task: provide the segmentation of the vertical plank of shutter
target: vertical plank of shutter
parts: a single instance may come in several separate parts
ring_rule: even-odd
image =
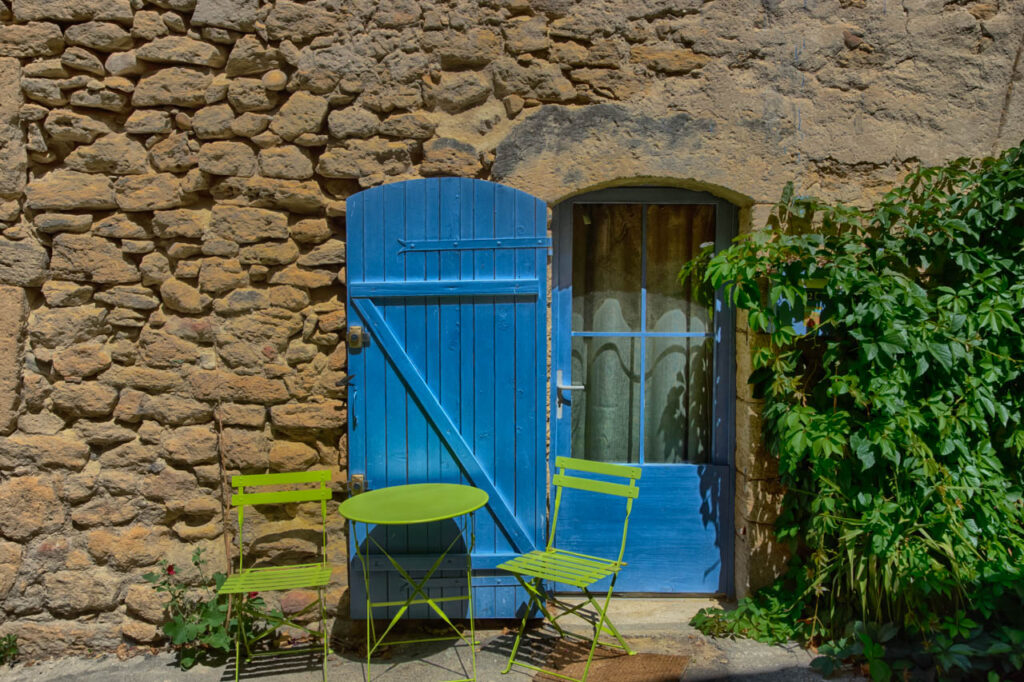
[[[363,248],[364,265],[363,269],[364,281],[375,282],[384,280],[385,271],[384,264],[385,253],[383,223],[384,219],[384,194],[382,188],[374,188],[364,193]],[[361,350],[366,367],[361,398],[365,406],[366,417],[375,421],[386,412],[385,391],[381,390],[385,383],[386,373],[391,371],[382,353]],[[370,488],[387,485],[386,435],[384,429],[373,427],[366,420],[366,482]],[[375,579],[383,576],[371,576],[370,585],[373,600],[387,601],[387,580]]]
[[[429,448],[427,419],[413,397],[407,391],[403,391],[406,411],[407,469],[407,484],[428,481]],[[426,298],[409,298],[405,304],[405,349],[412,361],[422,374],[432,392],[436,395],[436,386],[432,386],[428,360],[433,348],[428,345],[426,337]],[[405,183],[405,220],[404,239],[420,241],[426,237],[426,182]],[[424,281],[427,255],[424,251],[407,251],[398,257],[404,260],[404,281]],[[426,538],[429,524],[407,528],[407,549],[412,554],[429,553],[430,549]],[[410,609],[410,616],[416,618],[428,617],[430,609],[425,605],[413,605]]]
[[[515,320],[515,298],[511,296],[500,296],[494,298],[494,345],[493,356],[495,396],[494,416],[495,483],[504,491],[517,518],[521,516],[516,491],[517,442],[515,413],[517,388],[516,383],[516,354],[518,349]],[[513,238],[515,234],[515,189],[499,185],[494,188],[495,202],[493,217],[495,239]],[[513,279],[515,275],[515,249],[495,249],[494,254],[494,274],[496,279]],[[512,608],[513,591],[495,588],[495,607],[497,612],[505,612]],[[512,552],[512,546],[503,532],[495,532],[494,547],[496,553]]]
[[[484,470],[493,479],[496,471],[495,462],[495,312],[494,297],[476,297],[474,308],[474,352],[472,360],[474,371],[474,400],[476,411],[473,448]],[[473,183],[474,198],[473,238],[494,238],[495,186],[489,184]],[[474,277],[478,280],[490,280],[495,278],[495,255],[493,249],[474,250]],[[478,527],[477,541],[481,552],[494,552],[497,530],[494,524],[488,523]],[[479,605],[483,612],[494,611],[494,588],[484,586],[479,592]]]

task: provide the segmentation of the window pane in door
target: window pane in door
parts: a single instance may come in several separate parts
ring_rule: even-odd
[[[575,337],[572,341],[572,384],[585,386],[584,390],[562,393],[571,399],[571,451],[574,457],[600,461],[635,463],[639,461],[640,405],[640,339],[619,337]]]
[[[646,250],[647,254],[647,330],[659,332],[709,332],[708,301],[702,301],[692,282],[680,283],[678,276],[681,266],[696,257],[704,244],[713,243],[715,238],[715,207],[711,205],[651,205],[647,207],[648,217]]]
[[[711,441],[711,393],[713,386],[712,338],[708,337],[648,337],[647,342],[645,381],[645,421],[644,462],[649,463],[703,463],[709,460]]]
[[[573,209],[572,280],[572,331],[639,331],[641,318],[641,256],[642,242],[641,205],[576,205]]]

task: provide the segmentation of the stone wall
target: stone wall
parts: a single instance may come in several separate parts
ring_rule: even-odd
[[[214,569],[224,567],[220,474],[317,467],[346,471],[344,402],[335,384],[344,374],[344,198],[365,187],[421,176],[464,175],[503,181],[552,202],[602,185],[651,183],[706,189],[741,206],[741,230],[757,225],[787,179],[825,198],[864,202],[884,190],[915,164],[990,153],[1024,138],[1024,84],[1020,83],[1024,4],[1018,0],[765,0],[422,0],[0,0],[0,509],[0,633],[16,632],[27,656],[158,641],[159,603],[140,577],[163,557],[185,570],[194,545],[206,547]],[[751,340],[742,322],[738,333],[737,588],[741,594],[769,579],[784,559],[769,539],[780,492],[760,442],[755,407],[744,380]],[[311,519],[276,517],[261,520],[275,540],[253,548],[262,554],[300,556],[313,548],[292,530]],[[332,559],[343,566],[343,528],[335,521]],[[333,608],[346,587],[340,570],[330,593]]]

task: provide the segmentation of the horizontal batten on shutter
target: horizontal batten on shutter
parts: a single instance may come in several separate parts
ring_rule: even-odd
[[[536,279],[518,279],[514,280],[463,280],[433,281],[375,282],[350,283],[348,293],[351,298],[450,296],[538,296],[541,289],[541,282]]]

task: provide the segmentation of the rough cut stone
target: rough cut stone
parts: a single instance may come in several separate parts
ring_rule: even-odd
[[[305,43],[320,35],[330,34],[334,32],[340,18],[323,7],[292,2],[288,0],[277,0],[266,20],[268,37],[274,41],[289,40],[295,43]]]
[[[183,67],[163,68],[152,75],[145,76],[139,81],[132,98],[132,106],[139,107],[170,105],[191,108],[198,108],[205,105],[205,93],[212,81],[212,76],[199,70]]]
[[[182,195],[179,178],[169,173],[158,173],[142,175],[126,176],[119,179],[114,186],[114,190],[117,203],[121,210],[129,212],[138,211],[148,211],[173,208],[180,206],[182,202]]]
[[[479,173],[482,168],[477,150],[471,145],[451,138],[439,138],[424,144],[424,159],[419,171],[425,176],[436,175],[446,175],[468,177],[472,177]]]
[[[214,302],[214,312],[222,316],[244,314],[269,307],[269,297],[264,289],[243,288],[231,292],[225,297]]]
[[[167,211],[158,211],[154,213],[152,224],[154,234],[160,238],[171,239],[177,238],[192,239],[200,239],[209,227],[211,212],[206,209],[179,209]]]
[[[440,59],[442,68],[449,69],[459,69],[469,67],[481,67],[501,56],[503,52],[502,40],[494,31],[483,28],[474,28],[464,33],[460,31],[450,31],[438,35],[439,43],[435,51]]]
[[[100,381],[121,388],[128,387],[152,393],[163,393],[177,391],[183,387],[184,383],[180,375],[174,371],[136,366],[127,367],[115,366],[98,377]]]
[[[289,233],[292,239],[301,244],[318,244],[323,242],[329,238],[331,234],[331,230],[325,219],[319,218],[317,219],[305,219],[297,221],[289,227]]]
[[[121,112],[127,109],[128,103],[127,95],[107,89],[108,90],[80,90],[73,93],[70,98],[69,102],[72,106],[116,112]]]
[[[189,399],[171,395],[151,396],[132,389],[123,389],[114,414],[117,420],[129,423],[136,423],[146,419],[153,420],[161,424],[176,426],[206,423],[212,419],[212,410],[208,405]],[[120,447],[129,447],[131,443]],[[138,459],[133,455],[132,460]]]
[[[234,289],[248,285],[249,281],[248,276],[237,259],[229,259],[211,258],[204,261],[201,265],[198,280],[200,290],[204,292],[219,295]]]
[[[263,426],[266,420],[266,408],[262,405],[239,404],[233,403],[221,403],[214,412],[221,423],[231,425],[259,428]]]
[[[268,128],[271,118],[269,115],[246,112],[233,120],[230,125],[230,130],[236,135],[250,138],[260,134]]]
[[[202,313],[209,305],[211,301],[210,297],[202,293],[197,289],[175,278],[170,278],[161,283],[160,288],[161,297],[165,305],[172,310],[192,314]]]
[[[91,300],[93,293],[93,287],[73,282],[57,280],[48,280],[42,284],[41,291],[49,307],[63,307],[83,305]]]
[[[344,404],[340,401],[326,401],[321,403],[276,405],[270,408],[271,422],[275,427],[285,431],[294,432],[304,432],[342,429],[345,425],[345,415]]]
[[[247,265],[258,264],[270,266],[277,265],[286,265],[295,261],[299,255],[299,250],[295,243],[290,241],[282,242],[272,242],[257,244],[245,247],[240,250],[239,259],[241,263]]]
[[[287,472],[292,471],[304,471],[317,462],[318,458],[317,451],[304,443],[294,442],[279,442],[274,443],[269,452],[269,463],[271,471]]]
[[[673,45],[644,45],[631,48],[632,61],[642,63],[657,71],[677,75],[686,74],[702,67],[712,59],[706,55],[696,54],[693,50]]]
[[[228,76],[234,77],[248,75],[259,75],[280,67],[283,61],[278,50],[267,46],[255,36],[247,35],[238,40],[234,45],[226,64],[226,72]]]
[[[114,198],[113,188],[109,179],[104,176],[69,170],[58,169],[50,172],[41,178],[29,183],[26,192],[28,205],[35,210],[103,210],[116,208],[117,204]]]
[[[169,63],[184,64],[217,68],[224,66],[226,62],[224,51],[216,46],[202,41],[183,36],[167,36],[143,45],[136,50],[137,58],[144,61],[159,63]]]
[[[103,52],[112,52],[130,49],[134,46],[129,32],[114,23],[98,22],[74,23],[65,30],[64,37],[69,44],[85,47]]]
[[[50,112],[47,116],[43,126],[49,136],[55,140],[80,143],[92,143],[97,137],[111,132],[110,126],[85,114],[63,109],[58,109]]]
[[[63,233],[54,237],[52,250],[51,271],[56,276],[74,281],[94,282],[100,284],[132,283],[139,281],[140,275],[135,265],[123,255],[117,245],[107,239],[86,234]]]
[[[256,155],[250,146],[243,142],[217,141],[204,144],[200,148],[198,162],[201,171],[214,175],[222,175],[248,177],[254,175],[256,170]]]
[[[149,311],[159,307],[159,301],[154,295],[152,290],[144,286],[114,286],[107,290],[95,294],[95,300],[108,305],[136,310]]]
[[[259,177],[245,178],[230,177],[223,180],[211,188],[211,194],[222,203],[265,208],[276,208],[306,214],[322,212],[326,201],[319,183],[313,180],[301,181]]]
[[[24,542],[38,534],[54,532],[63,525],[65,516],[64,506],[59,502],[53,483],[49,479],[33,476],[12,478],[0,483],[0,507],[6,511],[0,515],[0,534],[9,539],[18,542]]]
[[[278,97],[275,92],[267,90],[259,79],[239,78],[231,81],[228,90],[228,100],[233,109],[239,113],[250,111],[267,111],[273,109],[277,104]]]
[[[224,139],[234,136],[230,126],[235,119],[234,112],[229,104],[219,104],[218,105],[208,106],[198,110],[192,120],[192,127],[198,139]]]
[[[408,145],[401,142],[392,142],[380,139],[365,140],[350,140],[344,148],[339,147],[329,148],[320,156],[317,167],[317,173],[330,178],[348,178],[355,179],[383,172],[384,164],[394,165],[404,169],[411,161]]]
[[[184,133],[176,133],[157,143],[150,149],[149,156],[151,162],[156,170],[163,172],[182,173],[198,165],[197,144]]]
[[[71,308],[43,309],[33,311],[29,318],[29,337],[33,345],[51,349],[91,340],[103,331],[107,312],[105,308],[90,304]]]
[[[70,437],[71,431],[56,435],[29,435],[16,433],[7,438],[0,438],[0,468],[10,469],[19,466],[36,466],[50,468],[65,468],[77,471],[82,469],[89,460],[89,447],[76,438]]]
[[[197,0],[195,10],[192,15],[191,20],[194,25],[203,26],[213,26],[243,32],[249,32],[253,30],[258,15],[259,5],[259,0]]]
[[[143,285],[147,285],[159,284],[171,277],[171,273],[168,259],[164,254],[158,253],[152,253],[145,256],[140,263],[141,280]]]
[[[312,160],[308,154],[295,146],[286,146],[261,150],[259,154],[259,165],[261,174],[268,177],[289,179],[304,180],[313,177],[314,172]]]
[[[238,469],[244,472],[266,471],[269,463],[269,451],[271,442],[262,430],[255,430],[239,428],[224,428],[222,438],[222,446],[224,450],[226,464],[233,469]]]
[[[125,132],[140,135],[163,134],[170,133],[173,128],[169,112],[154,110],[136,110],[129,116],[124,125]]]
[[[343,265],[346,261],[346,250],[345,243],[341,240],[332,239],[317,246],[308,253],[298,259],[298,264],[305,267],[317,267]]]
[[[548,37],[547,20],[544,16],[527,17],[511,19],[504,29],[506,44],[510,52],[517,54],[528,52],[536,52],[548,49],[551,43]]]
[[[436,124],[426,117],[420,114],[402,114],[385,119],[379,126],[379,134],[386,137],[406,139],[426,140],[433,136]]]
[[[92,216],[87,214],[41,213],[33,217],[33,224],[38,232],[46,234],[53,234],[63,232],[84,233],[90,230],[92,223]]]
[[[329,286],[334,282],[335,277],[333,273],[321,270],[306,270],[295,265],[291,265],[271,274],[269,280],[271,284],[277,284],[288,285],[303,288],[317,288]]]
[[[164,434],[161,440],[164,458],[173,465],[180,467],[191,467],[202,464],[216,462],[218,455],[217,449],[218,443],[217,434],[208,426],[186,426]]]
[[[119,602],[119,588],[122,578],[108,569],[94,569],[85,571],[60,571],[43,576],[47,608],[55,615],[63,617],[71,617],[81,614],[112,610]]]
[[[327,113],[328,105],[326,98],[302,91],[293,93],[280,109],[269,126],[271,130],[286,140],[292,140],[304,133],[315,133],[319,132]]]
[[[365,138],[372,136],[377,131],[379,124],[378,116],[369,110],[358,107],[349,107],[344,109],[331,111],[328,117],[328,127],[332,136],[342,140],[352,137]]]
[[[261,209],[215,205],[212,212],[210,231],[212,235],[235,241],[244,244],[270,239],[284,239],[288,238],[287,217],[283,213]]]
[[[64,40],[59,26],[51,23],[31,22],[24,25],[0,25],[0,57],[10,57],[27,58],[60,55],[64,47]]]
[[[144,65],[140,64],[134,50],[130,50],[123,52],[111,53],[104,63],[104,70],[113,76],[127,76],[138,75],[144,72]]]
[[[55,411],[63,415],[74,418],[102,418],[110,415],[117,401],[118,390],[97,382],[73,383],[60,382],[55,386],[51,397]]]
[[[468,71],[470,72],[445,73],[437,86],[428,90],[427,103],[448,113],[457,113],[483,102],[491,95],[491,80],[484,73]]]
[[[110,354],[106,352],[103,345],[99,343],[92,342],[73,345],[65,349],[55,352],[53,358],[53,369],[66,378],[86,378],[100,373],[110,367],[112,360]]]
[[[81,22],[95,20],[115,21],[121,23],[130,23],[132,19],[132,11],[130,0],[13,0],[13,11],[15,19],[20,22],[39,20],[46,20],[68,22]]]
[[[89,51],[79,47],[69,47],[61,54],[60,61],[61,65],[69,68],[87,72],[94,75],[102,77],[107,75],[102,61]]]
[[[0,330],[0,434],[8,433],[13,430],[21,396],[21,386],[22,364],[24,360],[24,347],[25,325],[28,315],[28,299],[23,288],[4,285],[0,287],[0,319],[5,320]]]
[[[191,373],[188,379],[194,397],[203,401],[266,404],[280,403],[288,400],[288,391],[283,381],[255,376],[237,375],[231,372],[217,370],[213,371],[196,371]]]
[[[148,170],[146,151],[142,145],[125,134],[110,134],[89,145],[79,146],[65,158],[65,165],[76,171],[114,175],[142,174]]]
[[[34,240],[13,241],[0,238],[0,284],[24,287],[38,287],[47,279],[49,260],[49,255],[46,248]]]

